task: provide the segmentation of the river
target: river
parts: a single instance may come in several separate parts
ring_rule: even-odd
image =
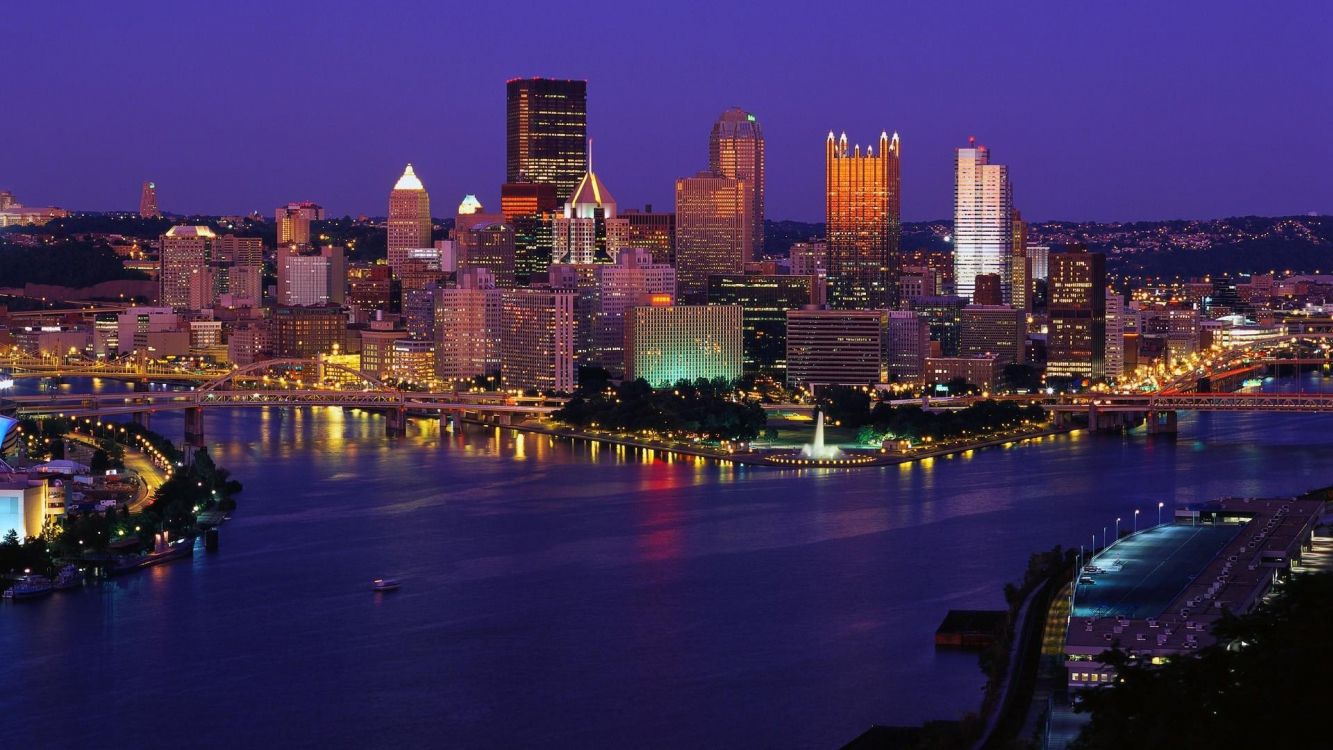
[[[0,606],[0,709],[13,747],[205,747],[722,747],[837,748],[873,723],[904,724],[958,716],[977,707],[983,681],[974,655],[934,651],[932,635],[948,608],[1000,608],[1002,585],[1021,576],[1029,553],[1058,544],[1080,545],[1120,517],[1153,523],[1157,508],[1220,496],[1289,494],[1333,482],[1333,415],[1182,415],[1179,440],[1075,434],[899,467],[831,470],[725,467],[476,427],[441,434],[436,424],[417,420],[406,438],[386,440],[378,415],[321,409],[210,411],[205,429],[216,460],[245,484],[234,519],[222,527],[220,551],[41,601]],[[368,581],[386,574],[405,581],[396,594],[372,594]],[[157,415],[153,428],[179,439],[181,417]]]

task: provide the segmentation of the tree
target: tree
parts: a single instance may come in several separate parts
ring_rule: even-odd
[[[111,467],[111,463],[108,454],[102,448],[97,448],[93,453],[90,460],[89,469],[94,475],[99,474],[105,474]]]

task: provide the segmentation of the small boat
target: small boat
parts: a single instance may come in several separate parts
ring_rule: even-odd
[[[50,580],[44,576],[32,575],[18,580],[12,587],[4,592],[4,597],[15,600],[37,598],[50,594],[54,589]]]
[[[401,586],[401,582],[396,579],[388,578],[375,579],[372,583],[372,590],[378,592],[384,592],[396,590]]]
[[[75,565],[67,565],[60,570],[54,585],[55,590],[66,590],[79,587],[83,584],[84,578],[83,573]]]

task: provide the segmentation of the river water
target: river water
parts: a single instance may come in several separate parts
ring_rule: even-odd
[[[1001,608],[1003,583],[1019,578],[1031,551],[1086,542],[1120,517],[1154,523],[1159,499],[1168,506],[1230,494],[1275,495],[1333,483],[1333,415],[1182,415],[1179,440],[1076,434],[900,467],[844,470],[788,470],[726,467],[475,427],[442,434],[435,423],[414,421],[406,438],[386,440],[382,417],[342,409],[253,410],[209,412],[205,428],[216,459],[246,485],[234,518],[221,529],[221,551],[41,601],[0,606],[0,701],[6,745],[40,747],[724,747],[836,748],[874,723],[903,724],[958,716],[977,707],[983,682],[974,655],[934,651],[932,634],[949,608]],[[396,594],[372,594],[368,581],[384,574],[404,579]],[[178,439],[181,417],[157,415],[153,428]]]

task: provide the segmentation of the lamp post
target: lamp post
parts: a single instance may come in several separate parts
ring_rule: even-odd
[[[1095,553],[1097,548],[1096,544],[1097,538],[1095,533],[1091,533],[1091,539],[1090,558],[1095,557]]]
[[[1102,545],[1103,551],[1107,546],[1107,526],[1103,526],[1103,532],[1102,539],[1103,543]]]
[[[1117,517],[1115,520],[1115,528],[1116,534],[1115,534],[1117,541],[1119,538],[1119,526],[1121,522],[1121,517]]]
[[[1137,531],[1137,518],[1140,512],[1140,509],[1135,509],[1133,516],[1133,530],[1135,534]]]
[[[1157,508],[1158,513],[1157,524],[1160,526],[1162,522],[1161,519],[1161,513],[1164,506],[1164,502],[1159,501]]]

